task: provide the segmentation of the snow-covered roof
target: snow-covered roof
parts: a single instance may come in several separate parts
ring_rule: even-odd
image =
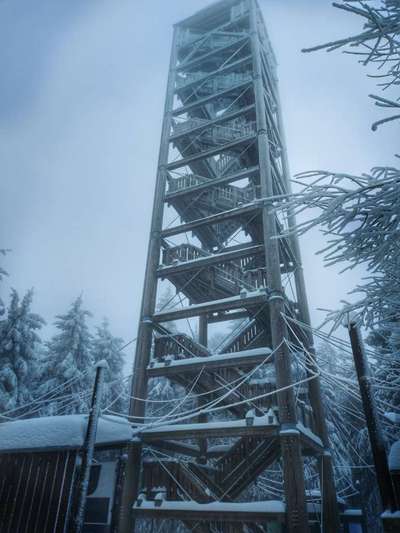
[[[389,465],[389,469],[392,471],[396,470],[400,470],[400,440],[394,443],[391,447],[388,460]]]
[[[13,421],[0,424],[0,453],[50,450],[79,448],[83,445],[87,426],[87,415],[65,415]],[[126,419],[113,416],[104,416],[99,419],[96,441],[96,445],[106,445],[129,441],[132,437],[132,427]]]

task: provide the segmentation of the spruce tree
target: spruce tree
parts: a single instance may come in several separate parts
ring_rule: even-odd
[[[32,392],[31,385],[33,376],[37,374],[38,352],[41,340],[37,332],[45,323],[42,317],[31,311],[33,295],[33,290],[28,291],[21,301],[18,294],[14,288],[11,293],[10,303],[7,310],[7,317],[0,322],[0,411],[2,412],[26,405],[32,398]],[[20,416],[26,415],[27,409],[15,412]]]
[[[127,405],[125,393],[126,389],[123,377],[124,355],[121,350],[123,343],[123,339],[113,336],[109,329],[109,323],[107,319],[104,319],[100,327],[96,328],[96,335],[92,343],[92,355],[95,362],[105,360],[108,364],[108,369],[105,373],[103,402],[106,406],[110,406],[110,411],[122,412],[126,411]]]
[[[57,398],[48,404],[42,414],[50,415],[80,413],[87,411],[90,400],[90,394],[93,384],[94,371],[91,344],[92,338],[88,328],[87,320],[92,314],[83,308],[82,296],[79,296],[72,304],[66,314],[56,316],[55,325],[58,331],[47,344],[47,348],[41,380],[42,384],[39,389],[40,394],[50,394],[57,388],[56,394]]]

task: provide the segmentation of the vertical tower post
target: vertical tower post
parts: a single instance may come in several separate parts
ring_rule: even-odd
[[[158,163],[154,198],[149,241],[142,301],[135,354],[131,390],[131,399],[129,409],[129,415],[135,422],[140,423],[144,421],[148,379],[146,369],[150,359],[153,334],[153,326],[151,318],[155,311],[157,291],[157,270],[160,259],[161,237],[164,209],[164,197],[167,178],[166,166],[168,161],[169,149],[168,139],[171,127],[171,117],[174,95],[174,90],[176,55],[176,29],[174,28],[168,77]],[[130,533],[135,530],[134,520],[131,510],[133,503],[137,497],[140,478],[141,450],[141,443],[134,443],[129,447],[121,500],[121,509],[119,529],[119,533]]]
[[[323,511],[322,516],[324,533],[334,533],[340,530],[340,520],[336,494],[333,464],[327,427],[325,410],[322,401],[322,395],[319,377],[309,382],[309,388],[310,402],[313,410],[317,432],[324,446],[324,452],[319,461],[319,473]],[[310,372],[315,375],[318,371],[317,360],[312,333],[310,328],[311,322],[303,268],[298,236],[293,232],[290,237],[296,260],[296,267],[294,273],[295,284],[299,308],[299,318],[306,326],[303,337],[305,348],[309,355],[307,361]],[[277,102],[277,111],[279,127],[283,147],[282,156],[282,162],[286,185],[288,193],[292,193],[290,174],[282,115],[282,110],[279,92],[276,90]],[[290,228],[296,227],[296,220],[292,210],[287,217]]]
[[[277,387],[285,389],[277,395],[281,428],[280,436],[284,470],[284,482],[287,512],[288,531],[301,533],[309,531],[305,494],[304,475],[300,439],[300,435],[296,428],[297,420],[294,398],[293,389],[288,387],[292,383],[291,370],[291,360],[286,341],[288,335],[285,322],[282,315],[285,311],[284,304],[285,299],[282,288],[276,221],[275,215],[271,212],[272,204],[265,200],[265,204],[262,215],[265,251],[265,257],[268,285],[270,291],[269,302],[269,309],[271,326],[272,344],[275,350],[275,363]],[[261,72],[261,57],[257,18],[257,5],[255,0],[251,0],[250,30],[253,56],[253,78],[257,118],[257,139],[260,169],[261,196],[265,199],[273,197],[270,150],[267,127],[264,91]]]

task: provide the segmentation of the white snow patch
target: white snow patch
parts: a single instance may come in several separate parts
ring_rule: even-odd
[[[265,347],[259,348],[244,350],[240,352],[234,352],[226,354],[217,354],[209,356],[205,356],[186,358],[173,361],[169,366],[177,367],[182,365],[195,364],[206,364],[212,362],[220,362],[222,363],[227,360],[229,361],[237,359],[241,359],[254,356],[263,356],[267,357],[271,352],[270,348]],[[162,362],[153,362],[150,368],[161,368],[167,366]],[[164,357],[165,361],[167,358],[174,359],[175,355],[168,355]]]
[[[194,501],[169,501],[167,500],[162,502],[162,510],[175,510],[209,512],[207,511],[228,512],[233,513],[238,512],[243,513],[247,512],[268,513],[276,513],[278,514],[285,513],[285,505],[282,501],[274,500],[251,502],[242,502],[238,503],[224,502],[214,502],[201,504]],[[155,506],[153,501],[142,501],[140,507],[146,509],[154,509]]]
[[[12,421],[0,424],[0,452],[32,450],[80,448],[83,444],[87,426],[87,415],[65,415]],[[96,444],[109,444],[132,440],[132,428],[126,419],[113,416],[107,416],[99,419],[96,441]]]

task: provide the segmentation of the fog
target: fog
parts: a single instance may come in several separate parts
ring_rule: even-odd
[[[82,2],[78,0],[3,0],[0,4],[0,233],[0,247],[13,250],[1,262],[10,275],[1,286],[3,300],[7,300],[10,288],[14,287],[22,293],[31,287],[35,289],[34,308],[48,321],[42,337],[51,334],[53,315],[64,312],[74,298],[83,291],[85,306],[95,314],[92,323],[99,323],[104,315],[109,317],[113,332],[128,341],[136,335],[144,271],[172,30],[172,24],[208,4],[209,0],[130,0]],[[379,114],[367,95],[375,90],[375,81],[366,77],[366,71],[354,57],[337,52],[302,54],[301,48],[360,31],[359,19],[333,9],[326,0],[261,0],[261,5],[279,65],[280,86],[291,173],[318,168],[360,173],[375,165],[394,163],[395,137],[391,124],[374,134],[369,126]],[[318,308],[335,308],[360,279],[360,272],[339,273],[339,268],[324,268],[321,257],[314,253],[325,244],[323,235],[315,231],[302,238],[302,251],[313,322],[318,325],[324,315]]]

